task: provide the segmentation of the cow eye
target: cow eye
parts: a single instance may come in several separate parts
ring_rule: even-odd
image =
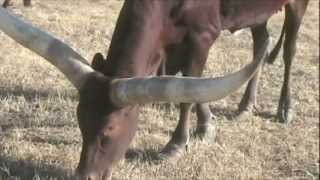
[[[108,146],[111,142],[111,141],[110,137],[106,136],[104,136],[101,140],[101,147],[104,148]]]

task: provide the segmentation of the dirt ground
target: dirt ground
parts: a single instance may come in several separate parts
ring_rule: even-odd
[[[240,122],[232,120],[237,110],[244,88],[222,100],[211,103],[212,110],[217,117],[217,140],[202,142],[192,139],[189,150],[177,162],[167,162],[155,163],[149,158],[137,160],[122,160],[114,170],[114,179],[142,180],[157,179],[318,179],[319,173],[319,0],[311,0],[299,36],[297,52],[292,71],[292,93],[295,115],[292,123],[287,126],[276,122],[276,113],[283,77],[283,62],[280,55],[274,65],[266,65],[263,70],[262,80],[259,87],[258,110],[256,116]],[[75,110],[78,100],[77,92],[61,73],[37,55],[25,49],[0,32],[0,175],[0,179],[69,179],[71,172],[78,163],[81,144],[81,138],[76,118]],[[97,51],[106,54],[118,14],[123,1],[117,0],[34,0],[32,8],[24,8],[21,0],[12,0],[15,4],[8,10],[59,37],[76,49],[89,60]],[[150,154],[157,152],[167,143],[177,123],[178,113],[177,105],[169,104],[152,104],[143,106],[139,121],[139,129],[130,147],[145,150]],[[236,37],[227,32],[223,33],[216,44],[212,48],[204,76],[216,76],[235,71],[252,60],[252,47],[250,31],[246,31]],[[269,26],[272,37],[277,40],[283,23],[283,14],[279,13],[273,17]],[[193,114],[191,123],[195,123],[196,118]]]

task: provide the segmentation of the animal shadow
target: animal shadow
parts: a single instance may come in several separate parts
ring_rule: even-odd
[[[17,96],[24,96],[24,98],[28,101],[30,101],[37,98],[59,97],[63,96],[66,97],[73,99],[73,100],[78,98],[77,97],[76,93],[73,92],[75,91],[64,90],[60,92],[48,89],[41,89],[25,88],[21,87],[23,86],[8,87],[4,86],[0,86],[0,97]]]
[[[212,113],[218,121],[221,118],[219,117],[224,117],[228,120],[233,120],[237,117],[238,113],[238,111],[230,108],[228,107],[220,107],[209,105],[211,106],[209,106]]]
[[[10,179],[14,179],[27,180],[33,179],[38,176],[41,179],[47,179],[68,180],[73,180],[74,178],[72,175],[72,170],[62,169],[55,166],[42,163],[37,163],[37,166],[35,163],[25,160],[13,160],[7,157],[4,157],[0,155],[0,180]]]
[[[139,161],[145,163],[153,163],[157,164],[160,160],[160,159],[158,155],[158,151],[157,151],[153,149],[146,149],[144,150],[135,148],[131,148],[130,150],[129,148],[125,154],[125,159],[129,161]]]
[[[240,114],[238,110],[226,107],[218,107],[210,106],[210,109],[213,114],[216,118],[217,120],[222,119],[219,117],[225,117],[227,120],[232,121],[236,121],[238,116]],[[265,120],[270,120],[273,122],[277,122],[277,116],[270,111],[264,111],[256,110],[253,115],[256,116],[258,116],[264,119]]]
[[[276,114],[274,114],[270,111],[260,111],[255,114],[256,115],[265,119],[272,119],[272,121],[277,122],[278,122],[277,119],[278,118]]]

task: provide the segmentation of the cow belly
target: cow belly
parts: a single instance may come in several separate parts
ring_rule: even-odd
[[[243,28],[262,23],[266,21],[269,17],[281,9],[284,5],[288,3],[289,0],[221,0],[221,11],[223,28],[228,29],[232,31]]]

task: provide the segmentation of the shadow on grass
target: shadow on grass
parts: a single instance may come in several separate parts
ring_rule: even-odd
[[[232,121],[236,120],[237,116],[239,115],[239,111],[233,109],[222,107],[223,108],[210,106],[210,109],[213,114],[217,117],[217,120],[221,119],[218,117],[225,117],[227,120]],[[254,113],[254,116],[258,116],[266,120],[268,120],[273,119],[273,121],[275,121],[274,119],[277,118],[277,116],[270,111],[259,111]]]
[[[56,166],[49,165],[42,163],[38,164],[25,160],[16,161],[11,159],[7,157],[4,157],[0,155],[0,179],[11,179],[30,180],[36,178],[34,177],[38,177],[42,180],[48,179],[67,180],[74,179],[74,177],[72,177],[72,170],[68,170],[56,167]]]
[[[211,105],[209,105],[210,109],[212,113],[217,119],[217,120],[222,119],[219,117],[224,117],[228,120],[231,121],[236,120],[237,116],[239,115],[239,111],[236,109],[229,107],[219,107]],[[179,104],[171,103],[163,103],[159,104],[153,104],[151,105],[165,111],[169,111],[174,108],[178,109],[180,108]],[[278,117],[270,111],[259,111],[254,113],[255,116],[258,116],[264,119],[274,119]],[[191,113],[196,113],[196,109],[195,106],[193,106],[191,111],[193,112]]]
[[[217,120],[221,119],[218,117],[223,117],[223,116],[228,120],[234,120],[234,119],[238,114],[239,113],[235,110],[229,109],[231,108],[223,107],[218,107],[210,106],[210,109],[212,113],[217,119]]]
[[[73,140],[75,139],[70,140],[64,139],[59,139],[61,138],[58,139],[51,137],[42,138],[37,136],[33,136],[35,137],[30,137],[27,139],[24,140],[26,141],[30,141],[28,142],[34,143],[41,144],[39,143],[49,144],[55,146],[63,145],[67,146],[70,145],[81,144],[80,138],[79,140]]]
[[[10,96],[24,96],[26,100],[31,101],[36,98],[40,98],[57,97],[66,97],[71,99],[74,100],[78,99],[78,97],[74,90],[63,90],[60,92],[48,89],[41,89],[23,88],[22,86],[8,87],[4,86],[6,87],[1,86],[3,87],[0,87],[0,98],[4,98]]]
[[[153,149],[145,149],[145,150],[134,148],[136,149],[128,149],[126,153],[125,154],[125,159],[129,161],[139,161],[145,163],[150,163],[155,164],[159,162],[160,162],[160,160],[158,154],[159,152]]]
[[[21,97],[27,102],[28,109],[23,109],[18,111],[11,107],[6,111],[0,114],[0,133],[2,128],[3,131],[18,127],[22,128],[26,128],[34,126],[42,126],[43,121],[35,121],[34,117],[40,107],[38,102],[45,100],[51,101],[50,99],[64,99],[73,101],[77,101],[78,97],[77,93],[75,91],[66,89],[60,90],[54,90],[49,88],[47,89],[42,88],[38,89],[28,88],[24,88],[21,86],[16,86],[12,87],[6,86],[0,86],[0,99],[7,99],[10,104],[10,98],[13,98],[12,102],[19,102],[14,99]],[[69,121],[63,122],[65,121],[58,121],[52,120],[59,116],[59,112],[64,113],[63,107],[57,108],[51,110],[52,114],[57,114],[57,116],[50,116],[49,119],[51,121],[46,121],[46,126],[57,127],[73,126],[73,128],[77,124]],[[24,121],[20,121],[23,119]]]

